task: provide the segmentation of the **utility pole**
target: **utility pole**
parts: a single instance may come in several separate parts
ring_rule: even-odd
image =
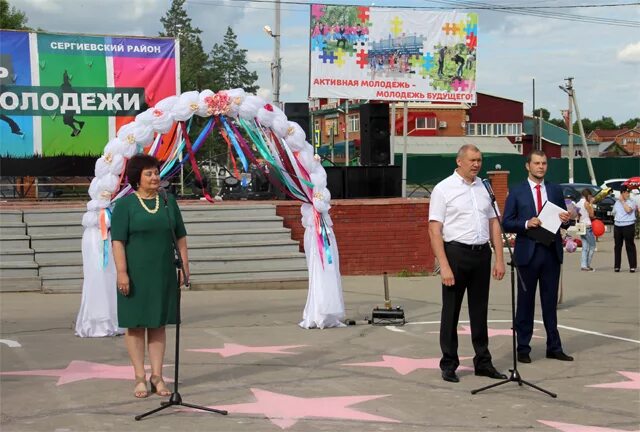
[[[574,153],[573,148],[572,113],[572,106],[575,106],[576,112],[576,118],[579,128],[582,140],[583,147],[591,182],[593,185],[597,185],[591,159],[589,154],[587,140],[581,120],[578,106],[575,94],[575,90],[572,85],[573,77],[569,77],[564,79],[566,80],[565,86],[559,86],[562,90],[566,92],[568,96],[568,125],[569,163],[569,183],[574,183],[573,168],[573,159]]]
[[[275,32],[268,24],[263,27],[265,32],[274,39],[274,55],[271,64],[271,69],[273,92],[273,103],[281,109],[280,98],[280,84],[281,70],[280,43],[280,0],[275,0]]]
[[[345,166],[349,166],[350,153],[349,144],[349,99],[346,99],[345,104]]]
[[[275,33],[274,38],[275,40],[274,49],[274,103],[280,108],[280,87],[281,69],[280,46],[280,41],[281,31],[280,27],[281,15],[280,17],[281,9],[281,4],[280,0],[276,0],[275,7]]]

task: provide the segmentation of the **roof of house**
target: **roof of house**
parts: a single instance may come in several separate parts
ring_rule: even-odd
[[[554,144],[563,146],[567,146],[569,137],[568,131],[565,129],[543,120],[542,133],[543,139]],[[533,135],[535,124],[537,120],[530,117],[525,117],[523,128],[526,135]],[[573,133],[573,145],[582,145],[583,143],[581,136]],[[587,139],[587,145],[597,146],[601,143]]]
[[[520,100],[504,97],[505,96],[499,96],[497,95],[484,92],[476,92],[477,95],[481,95],[488,96],[495,98],[497,98],[511,101],[520,103],[524,103]]]
[[[630,130],[629,128],[623,128],[621,129],[615,129],[611,130],[603,129],[595,129],[593,132],[603,139],[613,140],[615,137]]]
[[[461,146],[468,144],[475,144],[483,154],[521,154],[506,137],[488,137],[468,136],[452,137],[430,136],[407,136],[407,154],[434,155],[443,155],[456,154]],[[394,154],[403,154],[403,142],[404,138],[397,134],[395,137]]]
[[[607,142],[603,142],[598,146],[598,150],[599,154],[606,153],[613,151],[617,151],[615,152],[620,153],[631,155],[631,152],[627,151],[623,146],[621,146],[614,141],[605,141]]]

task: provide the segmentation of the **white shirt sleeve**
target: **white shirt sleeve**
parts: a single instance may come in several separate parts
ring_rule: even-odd
[[[430,197],[429,216],[429,221],[436,221],[444,223],[445,219],[446,211],[446,202],[444,194],[442,190],[437,185],[433,190]]]

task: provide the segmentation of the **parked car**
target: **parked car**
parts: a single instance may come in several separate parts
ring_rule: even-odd
[[[589,183],[562,183],[560,185],[563,191],[564,198],[570,198],[572,201],[577,202],[582,198],[581,192],[585,189],[589,189],[595,197],[602,189]],[[613,222],[612,208],[615,203],[615,199],[611,194],[594,205],[594,216],[607,224],[612,224]]]
[[[615,179],[611,179],[605,180],[601,186],[601,188],[607,187],[612,188],[615,199],[618,199],[620,195],[620,188],[623,183],[629,179],[623,178],[619,178]],[[640,191],[637,189],[631,189],[631,198],[635,200],[636,202],[640,203]]]

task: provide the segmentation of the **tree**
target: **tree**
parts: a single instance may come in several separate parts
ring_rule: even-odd
[[[10,6],[8,0],[0,0],[0,29],[25,30],[29,30],[29,27],[25,26],[28,20],[24,12],[21,11],[12,6]]]
[[[545,108],[539,108],[534,111],[535,116],[539,117],[542,116],[543,120],[544,120],[548,121],[550,117],[550,111]]]
[[[640,124],[640,118],[638,117],[634,118],[632,118],[623,123],[622,122],[619,126],[619,128],[625,128],[632,129],[636,127],[636,126]]]
[[[220,90],[236,88],[242,88],[249,93],[254,93],[259,89],[256,83],[258,76],[255,71],[250,72],[247,68],[246,49],[239,48],[236,35],[233,31],[231,27],[228,27],[222,45],[215,43],[210,53],[210,60],[209,64],[213,85],[212,90],[216,91]]]
[[[202,32],[199,28],[193,27],[184,7],[185,0],[172,0],[171,6],[164,17],[163,16],[160,20],[164,27],[165,31],[160,33],[160,36],[167,37],[174,37],[178,39],[180,43],[180,65],[181,87],[181,91],[202,90],[208,87],[206,66],[207,64],[207,56],[203,48],[200,36]]]

